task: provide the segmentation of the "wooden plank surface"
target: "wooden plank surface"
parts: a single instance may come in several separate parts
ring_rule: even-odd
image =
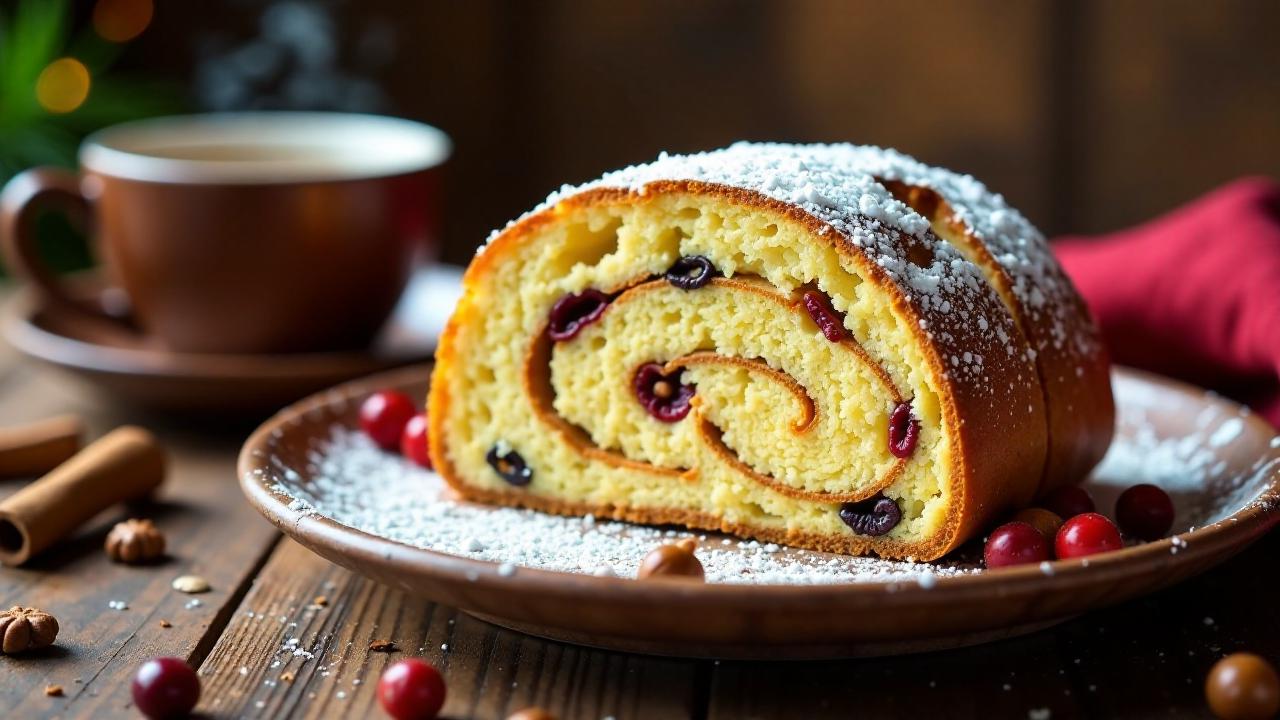
[[[441,669],[448,687],[445,718],[500,718],[525,707],[536,704],[554,712],[559,720],[592,719],[688,718],[701,716],[700,693],[709,663],[625,655],[550,642],[496,628],[456,611],[380,585],[333,565],[286,539],[270,558],[200,671],[206,691],[199,710],[215,717],[377,717],[376,682],[385,667],[403,657],[420,657]],[[375,640],[392,640],[402,649],[393,653],[371,652],[368,645]]]
[[[72,411],[85,418],[93,438],[122,423],[142,424],[158,434],[169,452],[171,467],[156,503],[128,510],[122,506],[103,513],[69,540],[45,552],[23,568],[0,568],[0,605],[38,606],[58,618],[61,628],[55,647],[38,653],[0,659],[0,716],[17,718],[137,716],[129,707],[129,679],[142,660],[162,654],[201,660],[279,534],[244,502],[236,483],[233,459],[246,428],[193,428],[140,415],[90,394],[84,387],[35,364],[14,361],[11,350],[0,356],[0,426]],[[113,523],[130,515],[152,517],[167,535],[169,559],[155,566],[133,567],[111,563],[102,550],[103,536]],[[196,596],[183,595],[169,588],[174,576],[196,573],[209,580],[213,591]],[[0,498],[18,490],[26,480],[0,480]],[[65,697],[45,697],[45,684],[62,685]],[[108,608],[112,600],[127,602],[127,611]],[[161,628],[160,619],[168,620],[173,627]],[[194,598],[200,605],[187,607]]]
[[[1232,561],[1204,575],[1153,596],[1094,613],[1029,636],[971,648],[892,658],[786,664],[725,662],[714,666],[708,718],[719,720],[754,718],[784,719],[941,717],[952,718],[1210,718],[1203,694],[1204,679],[1213,662],[1227,653],[1246,649],[1280,661],[1280,627],[1270,619],[1280,583],[1271,569],[1280,550],[1280,536],[1273,533]]]

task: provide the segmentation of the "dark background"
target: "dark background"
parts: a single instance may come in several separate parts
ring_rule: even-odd
[[[566,182],[581,182],[617,166],[651,159],[657,152],[708,149],[739,139],[860,142],[896,147],[929,162],[972,173],[1003,194],[1050,234],[1105,231],[1143,220],[1240,175],[1280,173],[1280,3],[1269,0],[911,0],[892,2],[837,0],[602,2],[510,2],[159,0],[151,27],[126,46],[111,72],[171,81],[192,109],[311,108],[370,110],[421,119],[445,129],[457,144],[448,172],[445,258],[464,263],[483,236]],[[78,15],[93,7],[77,1]]]

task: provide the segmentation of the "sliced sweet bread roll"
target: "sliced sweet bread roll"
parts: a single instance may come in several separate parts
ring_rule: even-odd
[[[939,558],[1009,510],[1026,505],[1042,487],[1078,480],[1099,460],[1109,441],[1113,421],[1106,359],[1088,315],[1037,231],[973,179],[926,167],[900,154],[869,147],[739,144],[723,150],[688,156],[666,156],[554,194],[546,203],[494,235],[466,272],[463,295],[440,341],[429,401],[431,450],[435,466],[458,493],[473,500],[572,514],[687,526],[826,551],[923,559]]]

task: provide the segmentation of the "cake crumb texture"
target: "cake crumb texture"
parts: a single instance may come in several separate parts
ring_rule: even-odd
[[[1042,489],[1080,480],[1104,453],[1113,425],[1106,359],[1088,315],[1039,234],[1023,217],[971,178],[926,167],[893,151],[858,146],[739,144],[717,152],[660,158],[554,194],[545,203],[495,235],[466,272],[463,297],[441,340],[429,404],[432,459],[450,484],[469,499],[567,513],[719,530],[770,542],[839,552],[933,559],[955,547],[1003,512],[1025,505]],[[675,383],[694,389],[687,416],[663,420],[637,398],[636,372],[654,363]],[[895,501],[902,517],[881,536],[856,533],[841,510],[882,495]],[[574,296],[603,298],[607,306],[558,342],[549,338],[548,319],[557,303]],[[717,276],[697,289],[681,289],[663,276],[679,259],[704,257]],[[905,402],[919,431],[907,458],[891,453],[888,417]],[[801,301],[806,293],[820,293],[844,325],[833,343]],[[532,481],[514,487],[492,463],[497,456],[529,467]]]

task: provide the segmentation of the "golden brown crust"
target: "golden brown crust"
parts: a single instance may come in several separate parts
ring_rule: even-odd
[[[943,556],[1000,514],[1029,502],[1037,488],[1046,448],[1044,400],[1033,368],[1021,353],[1010,353],[989,334],[952,321],[938,305],[921,302],[905,290],[862,247],[850,241],[835,228],[798,207],[747,189],[693,181],[659,181],[646,185],[643,193],[617,188],[595,188],[567,198],[554,207],[524,218],[503,231],[469,267],[464,277],[464,295],[440,340],[429,402],[431,455],[436,468],[448,483],[465,497],[492,503],[530,507],[549,512],[596,515],[647,523],[678,523],[711,530],[721,530],[818,550],[927,559]],[[443,425],[449,402],[447,379],[457,362],[454,337],[473,311],[474,291],[483,274],[541,227],[569,209],[607,203],[637,203],[666,194],[703,196],[780,215],[807,228],[815,241],[828,243],[866,279],[882,288],[891,298],[892,308],[917,337],[939,396],[942,421],[953,444],[949,492],[951,499],[941,529],[915,544],[887,537],[812,535],[726,522],[718,518],[663,508],[623,508],[565,503],[524,491],[494,491],[469,485],[454,469]],[[1021,348],[1027,343],[994,292],[978,290],[953,300],[971,302],[982,315],[1006,320],[1010,342]],[[986,358],[984,386],[953,375],[944,359],[968,351]],[[906,247],[910,244],[894,230],[882,228]],[[992,388],[1002,388],[998,402]],[[932,328],[947,328],[949,332],[932,332]]]
[[[983,269],[1035,351],[1035,364],[1045,398],[1049,444],[1039,494],[1043,495],[1061,486],[1081,482],[1106,453],[1114,431],[1114,401],[1110,388],[1110,363],[1098,329],[1084,303],[1061,268],[1052,263],[1043,268],[1055,282],[1072,290],[1053,299],[1057,304],[1055,316],[1064,322],[1060,331],[1067,339],[1085,338],[1085,343],[1055,341],[1052,316],[1030,312],[1014,291],[1014,279],[992,253],[985,240],[961,219],[945,198],[931,188],[885,179],[878,179],[885,188],[936,226],[942,225],[944,238],[964,246],[965,254]],[[1091,349],[1082,352],[1081,344]]]

